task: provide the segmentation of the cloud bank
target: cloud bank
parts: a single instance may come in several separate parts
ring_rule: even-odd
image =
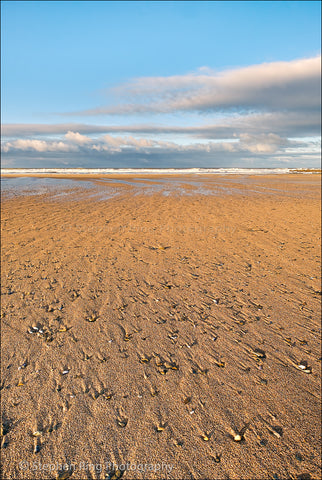
[[[217,142],[195,143],[184,145],[173,142],[169,142],[136,138],[132,136],[112,136],[108,134],[100,137],[99,139],[92,139],[77,132],[68,131],[64,136],[63,141],[53,141],[24,139],[20,139],[3,143],[2,148],[3,152],[17,151],[21,150],[25,151],[46,152],[63,152],[98,151],[119,152],[131,149],[138,152],[142,151],[149,152],[159,149],[174,151],[193,151],[218,152],[223,151],[237,152],[245,151],[261,153],[276,152],[281,148],[292,144],[293,143],[274,134],[264,134],[256,135],[242,134],[239,140],[232,142]],[[292,142],[296,144],[299,142]]]
[[[127,133],[143,135],[168,135],[187,136],[195,138],[222,139],[230,139],[244,133],[254,134],[259,133],[271,133],[286,137],[301,137],[316,136],[320,135],[321,127],[321,116],[319,110],[308,115],[300,114],[292,112],[282,112],[266,113],[243,115],[237,115],[228,119],[224,117],[221,118],[214,123],[200,125],[184,126],[179,126],[156,124],[152,123],[144,124],[112,125],[114,124],[97,125],[74,123],[50,124],[4,124],[1,129],[3,137],[17,137],[46,136],[50,135],[63,134],[69,131],[76,132],[85,135],[89,135],[107,133]]]

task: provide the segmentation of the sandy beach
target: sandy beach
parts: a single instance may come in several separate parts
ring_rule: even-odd
[[[320,249],[321,175],[292,174],[288,175],[170,177],[152,176],[69,177],[68,187],[53,185],[50,190],[30,196],[31,186],[23,195],[5,190],[2,201],[1,318],[2,475],[3,479],[123,479],[318,480],[321,474],[321,346],[321,266]]]

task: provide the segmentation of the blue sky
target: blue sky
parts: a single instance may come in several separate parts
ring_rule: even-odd
[[[125,167],[256,166],[319,166],[320,119],[320,84],[321,2],[267,2],[263,1],[237,2],[185,2],[125,2],[53,1],[49,2],[3,1],[1,6],[2,118],[2,166],[32,167],[75,166]]]

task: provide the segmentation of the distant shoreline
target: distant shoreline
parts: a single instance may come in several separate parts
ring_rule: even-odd
[[[265,168],[199,168],[171,169],[123,168],[118,169],[112,168],[24,168],[3,168],[1,171],[1,177],[24,176],[71,176],[75,175],[88,176],[112,175],[160,175],[164,176],[185,175],[263,175],[300,174],[321,174],[322,170],[317,168],[273,168],[269,169]]]

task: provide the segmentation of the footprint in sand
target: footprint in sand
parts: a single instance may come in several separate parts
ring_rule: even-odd
[[[156,432],[160,432],[159,433],[164,431],[167,426],[167,423],[163,422],[159,422],[155,427]]]
[[[123,341],[127,342],[131,340],[133,336],[133,334],[126,331],[123,326],[119,325],[120,328],[122,332],[123,336]]]
[[[70,403],[66,400],[64,400],[61,404],[62,411],[63,413],[67,413],[70,409],[71,407]]]
[[[88,322],[94,322],[99,319],[99,318],[98,314],[94,312],[94,313],[91,314],[87,316],[85,320]]]
[[[99,397],[104,395],[105,393],[105,389],[104,385],[100,382],[98,381],[97,385],[94,388],[94,385],[92,385],[93,394],[92,396],[94,400],[98,399]]]
[[[153,356],[149,356],[145,354],[139,354],[139,361],[142,365],[143,364],[149,363],[152,357]]]
[[[150,389],[150,393],[152,397],[154,397],[158,395],[159,393],[160,392],[156,389],[158,388],[156,388],[151,385],[149,391]]]
[[[119,408],[118,411],[117,421],[117,425],[122,428],[124,428],[126,427],[128,423],[128,419],[125,415],[122,408]]]
[[[48,427],[47,427],[46,431],[49,433],[53,433],[53,432],[58,430],[62,425],[62,422],[58,422],[51,420]]]
[[[96,356],[99,362],[102,363],[103,363],[109,360],[110,357],[107,356],[101,353],[102,352],[97,352]],[[109,342],[112,343],[112,341]]]
[[[198,374],[207,375],[208,371],[208,370],[206,367],[205,369],[200,366],[196,363],[193,363],[193,365],[191,369],[191,372],[194,374]]]
[[[90,389],[90,385],[84,380],[82,380],[81,385],[82,390],[84,394],[85,394],[89,393]]]
[[[249,427],[250,423],[246,423],[242,428],[236,431],[232,430],[231,431],[231,438],[236,442],[243,442],[245,441],[245,437],[244,436],[246,432]]]
[[[180,439],[175,439],[174,438],[173,443],[176,447],[182,447],[184,445],[184,441]]]
[[[220,463],[221,461],[222,454],[219,454],[215,453],[215,455],[211,457],[214,462],[216,463]]]

